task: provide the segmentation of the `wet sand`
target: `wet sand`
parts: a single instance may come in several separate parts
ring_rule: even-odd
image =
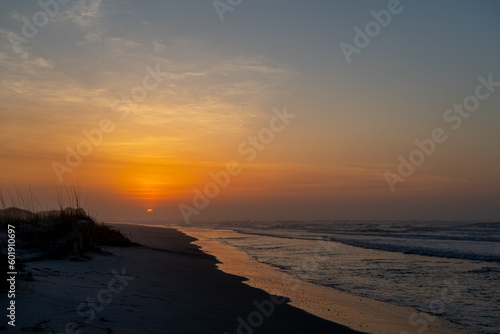
[[[321,318],[369,333],[417,333],[423,326],[415,321],[426,319],[425,315],[411,308],[403,307],[352,295],[332,288],[320,286],[296,279],[289,275],[283,274],[273,267],[253,260],[244,252],[232,246],[222,244],[214,238],[231,237],[245,237],[246,235],[230,231],[206,229],[187,227],[178,227],[182,231],[198,239],[195,243],[200,246],[204,252],[216,256],[219,261],[218,267],[223,271],[248,278],[247,284],[274,294],[285,296],[291,300],[291,305],[304,310]],[[458,333],[450,328],[450,324],[437,320],[427,322],[428,326],[420,333],[439,334]],[[410,323],[410,315],[414,321]]]

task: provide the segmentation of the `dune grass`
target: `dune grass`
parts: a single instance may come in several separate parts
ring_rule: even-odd
[[[18,243],[18,248],[47,250],[55,245],[59,245],[67,239],[74,237],[81,237],[82,225],[85,229],[85,250],[93,250],[100,246],[110,246],[125,247],[137,245],[117,229],[98,221],[97,217],[90,215],[85,209],[85,205],[82,201],[80,187],[78,185],[71,187],[56,187],[56,198],[59,209],[55,210],[44,211],[31,190],[22,193],[16,189],[14,194],[8,192],[10,201],[8,202],[0,189],[0,230],[5,231],[7,224],[16,226],[17,238],[23,241]]]

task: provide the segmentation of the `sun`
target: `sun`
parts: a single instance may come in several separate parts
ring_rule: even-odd
[[[151,209],[147,209],[148,214],[149,213],[152,213],[154,211]]]

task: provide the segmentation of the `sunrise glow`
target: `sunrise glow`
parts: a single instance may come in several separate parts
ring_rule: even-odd
[[[0,140],[1,184],[10,189],[31,187],[43,208],[52,206],[54,186],[78,183],[89,196],[88,206],[107,219],[134,217],[146,207],[155,207],[165,220],[183,221],[186,214],[196,220],[233,219],[426,219],[497,217],[500,179],[498,152],[499,95],[495,82],[500,81],[496,47],[478,56],[477,50],[492,47],[488,40],[496,40],[494,11],[482,11],[482,24],[456,27],[457,31],[443,30],[439,20],[425,25],[432,34],[418,33],[425,5],[414,2],[399,15],[406,18],[397,25],[382,29],[361,52],[346,55],[345,43],[355,46],[355,27],[370,17],[371,4],[356,5],[350,2],[326,2],[309,7],[306,15],[298,4],[287,6],[288,16],[277,18],[272,14],[285,8],[260,12],[260,6],[239,6],[221,23],[210,2],[195,10],[187,3],[172,4],[172,9],[159,1],[146,7],[132,2],[118,8],[99,1],[86,1],[65,8],[33,37],[13,48],[7,32],[22,34],[21,16],[40,10],[36,2],[25,8],[12,3],[2,13],[0,63],[2,70]],[[493,82],[477,90],[482,96],[475,111],[455,111],[453,105],[471,101],[479,84]],[[431,154],[425,154],[415,142],[426,143],[436,128],[444,130]],[[238,162],[242,172],[215,180],[213,175],[222,175],[230,161]],[[477,36],[465,50],[454,36]],[[451,15],[445,5],[436,5],[436,17]],[[142,13],[140,22],[130,19],[137,9]],[[315,17],[315,25],[298,23]],[[259,26],[254,25],[255,14],[259,16]],[[198,13],[190,17],[176,13]]]

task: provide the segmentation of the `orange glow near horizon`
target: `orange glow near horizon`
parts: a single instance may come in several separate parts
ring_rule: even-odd
[[[131,166],[125,167],[122,171],[118,173],[114,182],[118,187],[122,191],[129,196],[148,203],[156,203],[162,200],[174,198],[180,193],[185,192],[187,187],[193,183],[193,178],[192,173],[188,169],[172,165],[150,164],[135,164]]]

